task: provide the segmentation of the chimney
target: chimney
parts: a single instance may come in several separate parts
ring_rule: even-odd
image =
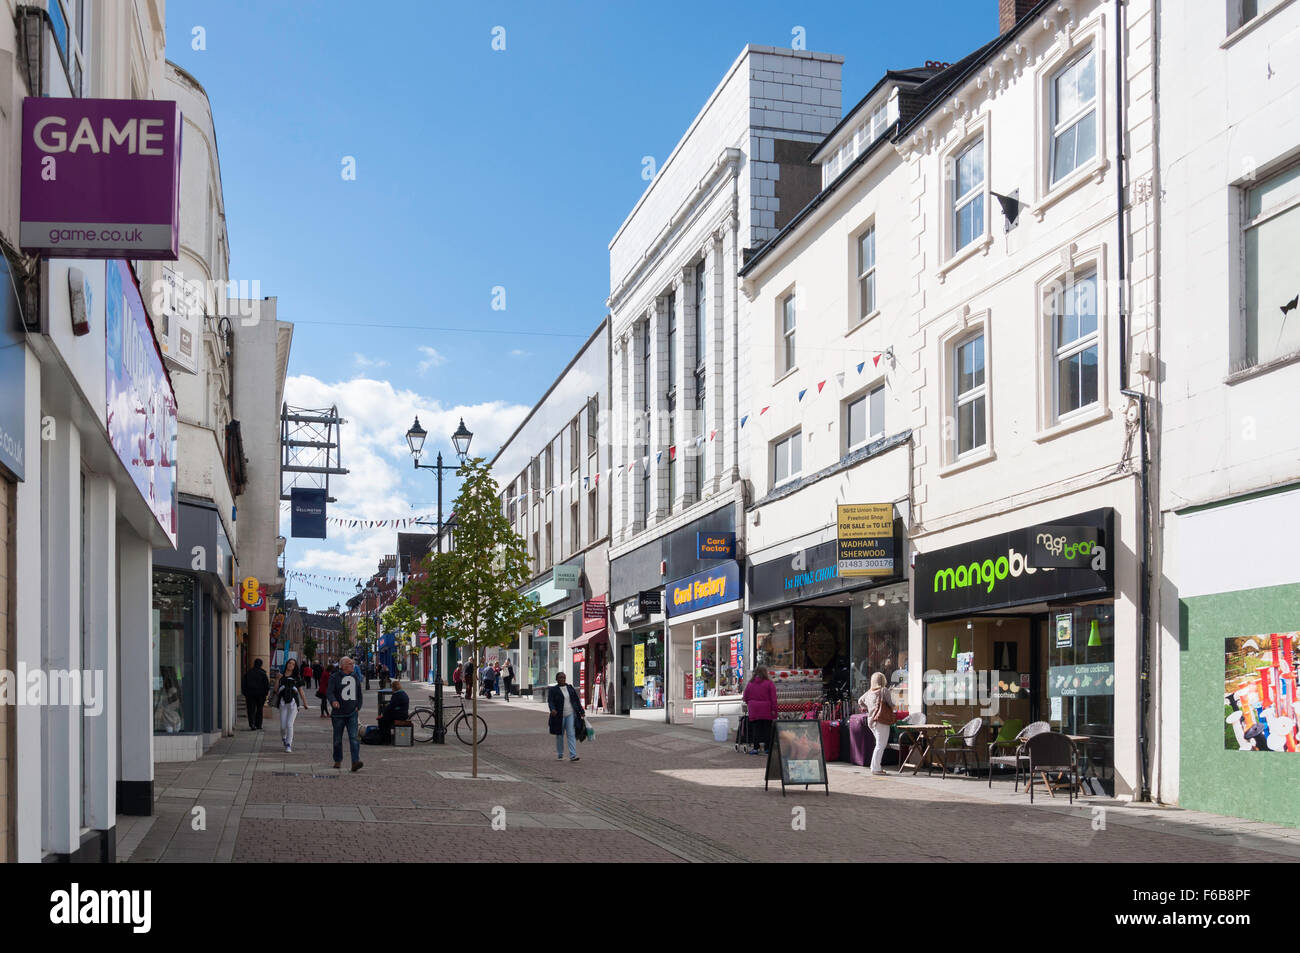
[[[998,0],[999,28],[999,34],[1005,34],[1021,21],[1036,4],[1037,0]]]

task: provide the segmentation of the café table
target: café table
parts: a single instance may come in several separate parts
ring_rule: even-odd
[[[929,723],[925,724],[898,724],[900,736],[905,732],[915,733],[916,740],[909,748],[907,756],[900,761],[899,774],[908,766],[913,752],[920,752],[913,772],[914,776],[918,775],[920,766],[925,766],[930,757],[935,737],[945,734],[951,730],[949,725]]]

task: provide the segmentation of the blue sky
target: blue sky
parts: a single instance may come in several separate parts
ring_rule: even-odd
[[[476,435],[473,452],[490,457],[602,317],[608,289],[608,242],[644,189],[642,157],[663,161],[746,42],[788,47],[795,26],[805,30],[807,49],[843,54],[844,106],[851,107],[885,70],[959,58],[997,34],[997,0],[825,5],[813,11],[793,3],[377,3],[168,0],[168,55],[204,85],[212,102],[220,152],[233,279],[259,280],[262,294],[277,296],[280,319],[295,323],[286,399],[303,407],[338,403],[344,416],[343,461],[353,472],[335,485],[332,515],[386,519],[433,511],[434,478],[412,469],[402,436],[417,411],[434,444],[463,417]],[[289,539],[287,568],[333,574],[369,574],[379,556],[395,549],[394,530],[331,529],[329,541]],[[299,582],[296,596],[314,608],[343,596]],[[505,310],[492,310],[493,288],[505,288]],[[505,51],[491,49],[496,26],[505,28]],[[347,156],[355,158],[355,180],[341,176]],[[193,49],[198,26],[205,49]]]

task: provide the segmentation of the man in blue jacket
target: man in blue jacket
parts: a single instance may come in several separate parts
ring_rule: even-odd
[[[363,695],[362,685],[355,668],[354,659],[345,655],[340,664],[340,669],[330,680],[326,691],[332,719],[334,768],[341,769],[342,749],[342,735],[345,727],[348,733],[353,772],[362,768],[358,736],[358,714],[361,708]]]

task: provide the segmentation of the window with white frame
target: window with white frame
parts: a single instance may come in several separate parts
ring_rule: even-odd
[[[85,93],[86,72],[87,68],[85,52],[87,46],[86,29],[87,0],[50,0],[47,10],[56,45],[65,66],[71,92],[74,97],[82,97]]]
[[[954,159],[952,195],[952,250],[954,254],[984,234],[985,206],[984,189],[985,171],[984,139],[982,136],[958,153]]]
[[[874,223],[857,238],[857,267],[859,298],[859,320],[864,319],[876,311],[876,268],[875,229]]]
[[[707,285],[704,260],[695,269],[695,331],[696,366],[694,376],[694,384],[697,444],[707,428],[706,399],[707,328],[708,313],[707,302]],[[695,499],[703,498],[705,474],[705,454],[702,443],[694,452]]]
[[[953,349],[953,415],[955,422],[955,456],[959,456],[986,446],[986,379],[984,335],[981,333],[956,344]]]
[[[778,346],[779,352],[779,358],[777,362],[777,370],[778,376],[784,375],[795,367],[796,300],[795,292],[792,292],[780,302],[781,320]]]
[[[772,461],[773,487],[791,479],[799,474],[802,468],[801,449],[802,430],[797,430],[783,438],[772,443]]]
[[[1094,158],[1097,147],[1096,55],[1095,48],[1090,47],[1052,76],[1050,100],[1052,135],[1050,154],[1051,182],[1056,183]]]
[[[1094,273],[1065,284],[1054,292],[1052,305],[1053,365],[1055,404],[1055,416],[1059,418],[1096,403],[1098,399],[1099,333],[1097,292],[1098,286],[1097,277]]]
[[[885,388],[882,384],[846,402],[844,423],[846,437],[845,450],[852,450],[884,435]]]
[[[1246,191],[1243,229],[1245,306],[1244,363],[1251,366],[1300,352],[1300,260],[1296,257],[1300,244],[1300,164],[1296,164]]]

